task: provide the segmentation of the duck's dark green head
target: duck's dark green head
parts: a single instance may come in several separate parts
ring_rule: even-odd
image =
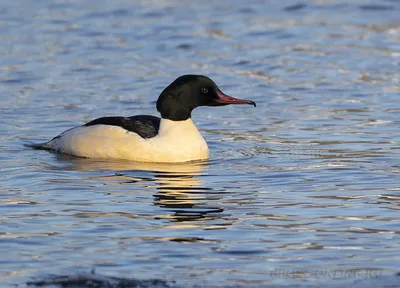
[[[223,93],[213,81],[208,77],[200,75],[183,75],[178,78],[162,91],[157,101],[157,109],[161,114],[162,118],[177,121],[185,120],[191,117],[192,110],[200,106],[222,106],[232,104],[250,104],[256,106],[255,102],[248,100],[244,100],[231,97]]]

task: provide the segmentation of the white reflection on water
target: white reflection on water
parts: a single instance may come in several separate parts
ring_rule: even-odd
[[[201,161],[186,163],[151,163],[116,160],[88,159],[75,157],[66,155],[57,155],[57,157],[63,165],[63,170],[84,172],[97,171],[114,171],[113,175],[101,176],[90,176],[85,180],[90,182],[99,181],[109,186],[118,185],[123,185],[129,188],[136,189],[137,185],[156,191],[153,195],[154,199],[154,205],[161,207],[160,213],[152,217],[156,219],[167,219],[174,222],[174,229],[181,228],[196,227],[196,224],[189,224],[183,223],[189,221],[202,221],[217,217],[225,209],[215,206],[211,206],[207,204],[207,199],[219,200],[222,197],[211,188],[205,187],[198,176],[204,175],[204,171],[208,169],[208,161]],[[105,213],[79,213],[74,215],[78,217],[95,217],[116,216],[135,217],[138,215],[110,212]],[[144,177],[133,176],[141,171],[147,171]],[[204,229],[212,229],[212,226],[207,227],[203,226]]]

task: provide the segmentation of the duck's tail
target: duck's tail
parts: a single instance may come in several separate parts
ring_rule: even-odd
[[[45,142],[41,143],[30,143],[23,145],[26,147],[27,147],[39,150],[51,150],[53,149],[49,146],[49,142]]]

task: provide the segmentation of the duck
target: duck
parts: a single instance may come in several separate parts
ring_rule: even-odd
[[[206,76],[189,74],[180,76],[162,91],[156,103],[156,107],[161,116],[139,115],[127,117],[115,116],[97,118],[83,125],[72,128],[63,132],[49,141],[31,146],[36,149],[42,149],[75,156],[89,158],[99,158],[122,159],[143,162],[175,163],[205,160],[209,159],[209,150],[207,144],[194,123],[191,116],[193,110],[198,107],[205,106],[217,107],[233,104],[249,104],[257,107],[254,101],[235,98],[224,94],[212,80]]]

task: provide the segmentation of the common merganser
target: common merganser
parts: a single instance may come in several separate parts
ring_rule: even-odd
[[[200,75],[183,75],[178,78],[162,91],[157,101],[157,109],[162,118],[146,115],[140,115],[128,117],[104,117],[93,120],[83,125],[67,130],[46,143],[31,145],[37,149],[45,149],[81,157],[94,158],[106,158],[123,159],[146,162],[184,162],[198,160],[204,160],[209,158],[209,152],[207,144],[191,119],[192,110],[200,106],[221,106],[231,104],[250,104],[256,106],[255,101],[238,99],[225,95],[210,78]]]

